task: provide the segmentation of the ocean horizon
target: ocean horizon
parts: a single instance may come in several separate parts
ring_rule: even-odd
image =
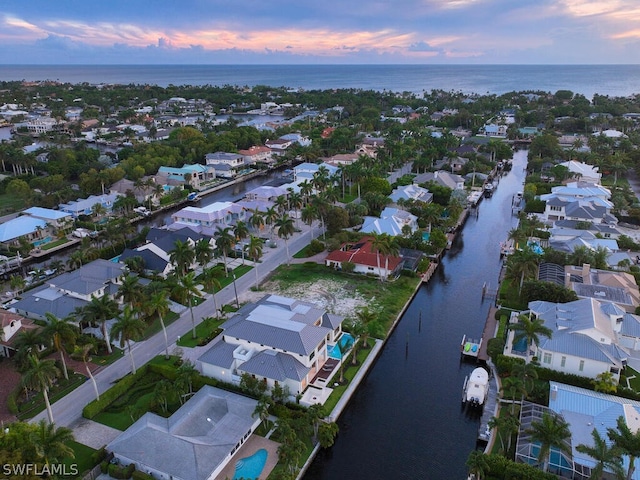
[[[0,81],[57,81],[66,83],[158,85],[162,87],[190,85],[195,86],[223,86],[228,85],[252,87],[258,85],[308,90],[353,89],[400,92],[408,92],[418,95],[434,90],[457,91],[468,94],[502,94],[513,91],[540,91],[554,93],[559,90],[570,90],[591,99],[596,94],[618,97],[640,94],[640,65],[504,65],[387,65],[344,64],[270,65],[177,65],[0,65]]]

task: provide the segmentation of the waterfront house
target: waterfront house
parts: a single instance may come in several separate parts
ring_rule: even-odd
[[[233,226],[238,221],[246,221],[246,210],[241,206],[232,202],[216,202],[203,207],[188,206],[171,215],[173,223],[170,228],[174,229],[186,226],[206,235],[210,236],[214,235],[217,227],[224,228]]]
[[[400,236],[406,234],[403,230],[407,226],[411,234],[419,229],[416,216],[404,210],[390,207],[386,207],[380,214],[380,218],[368,216],[364,217],[363,224],[359,232],[365,233],[386,234],[392,236]]]
[[[550,451],[548,471],[563,478],[588,479],[599,462],[585,453],[578,451],[576,447],[581,444],[593,447],[593,430],[597,431],[602,439],[608,439],[608,429],[617,430],[617,422],[620,417],[632,432],[636,432],[639,426],[640,402],[633,400],[557,382],[550,381],[549,402],[548,407],[524,401],[521,410],[515,460],[518,462],[539,465],[538,457],[539,443],[531,438],[530,429],[533,422],[540,422],[545,413],[562,419],[569,425],[570,437],[565,442],[567,448],[562,450],[552,445]],[[615,478],[609,466],[605,465],[603,478]],[[629,456],[623,455],[623,470],[627,470],[629,466]],[[640,480],[640,471],[636,470],[631,477],[634,480]]]
[[[221,339],[208,349],[198,360],[203,374],[223,381],[239,384],[243,373],[264,382],[270,389],[277,385],[287,389],[292,397],[304,392],[329,359],[328,346],[336,343],[342,334],[343,317],[331,314],[310,303],[276,295],[266,295],[257,302],[243,305],[234,316],[221,325]]]
[[[341,245],[340,249],[329,252],[325,259],[326,266],[336,269],[341,270],[345,261],[355,265],[354,272],[384,278],[394,277],[398,275],[403,266],[403,261],[402,257],[394,255],[384,255],[374,250],[372,237],[364,237],[357,242],[348,242]]]
[[[311,145],[313,141],[309,137],[305,136],[300,133],[288,133],[279,137],[281,140],[290,141],[299,145],[303,147],[307,147]]]
[[[294,168],[294,182],[301,182],[305,180],[311,182],[315,173],[319,171],[320,167],[324,167],[328,170],[329,176],[331,176],[337,173],[339,169],[338,167],[324,163],[318,164],[305,162],[298,165]]]
[[[154,183],[156,178],[150,177],[144,177],[141,181],[137,183],[124,178],[111,185],[110,190],[110,194],[118,194],[122,196],[133,195],[138,203],[145,203],[150,200],[154,203],[158,201],[158,197],[160,194],[156,191],[155,185],[147,183],[147,180],[152,179]]]
[[[541,337],[538,345],[532,345],[529,353],[525,342],[514,342],[515,330],[509,332],[504,352],[505,355],[523,358],[537,357],[541,366],[562,372],[595,379],[600,373],[611,373],[615,381],[619,381],[621,371],[632,356],[638,356],[640,345],[640,317],[627,313],[616,304],[591,298],[585,298],[563,304],[543,301],[530,301],[528,310],[519,315],[534,316],[543,320],[545,326],[552,331],[551,338]],[[518,322],[519,312],[512,312],[510,323]]]
[[[417,184],[422,184],[432,182],[445,187],[455,190],[464,190],[464,178],[459,175],[442,170],[439,170],[435,172],[428,172],[417,175],[413,181]]]
[[[610,190],[597,184],[586,182],[573,182],[563,186],[553,187],[550,194],[539,195],[539,199],[546,202],[544,213],[538,215],[540,219],[548,223],[552,223],[558,220],[572,220],[597,224],[602,223],[612,225],[617,224],[617,218],[611,212],[614,206],[609,200],[611,196]]]
[[[586,182],[590,182],[595,184],[599,184],[601,180],[602,174],[598,172],[598,167],[596,166],[586,164],[582,162],[571,160],[571,161],[560,163],[560,165],[566,167],[572,175],[582,181]]]
[[[44,220],[50,226],[56,229],[65,228],[72,220],[71,215],[68,213],[41,207],[31,207],[21,212],[25,215],[38,219]]]
[[[249,149],[239,150],[238,153],[243,155],[245,164],[248,165],[253,165],[257,163],[268,165],[272,165],[276,163],[275,162],[271,148],[265,146],[253,145]]]
[[[181,168],[161,166],[156,176],[158,183],[174,186],[183,186],[187,185],[197,190],[203,189],[206,183],[213,181],[216,177],[216,170],[213,165],[189,164],[184,164]]]
[[[20,245],[20,239],[23,239],[30,243],[34,243],[39,241],[43,235],[46,235],[47,227],[47,221],[26,215],[23,215],[0,224],[0,243],[5,249],[12,246],[16,247]]]
[[[267,140],[265,142],[265,146],[269,148],[273,155],[279,156],[283,155],[286,151],[293,143],[293,141],[288,139],[278,138],[279,139]]]
[[[225,178],[234,178],[238,173],[240,171],[245,168],[245,160],[244,156],[238,153],[217,152],[205,154],[206,165],[215,167],[216,175]]]
[[[105,210],[108,213],[112,211],[114,203],[121,194],[114,193],[113,194],[93,195],[85,199],[78,199],[65,204],[60,204],[58,208],[63,212],[69,213],[73,218],[77,218],[81,215],[93,215],[93,210],[95,205],[101,205]]]
[[[175,412],[168,419],[150,412],[146,413],[106,446],[106,450],[114,455],[120,465],[134,464],[137,470],[164,480],[213,480],[218,477],[239,449],[248,439],[261,422],[259,416],[253,414],[258,403],[256,400],[231,392],[205,385]]]

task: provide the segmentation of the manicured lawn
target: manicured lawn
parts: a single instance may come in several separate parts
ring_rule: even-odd
[[[51,405],[62,398],[86,381],[88,377],[69,371],[69,381],[62,377],[58,379],[58,383],[51,388],[49,392],[49,398]],[[19,412],[16,417],[21,420],[30,419],[45,409],[44,397],[40,392],[27,402],[19,405]]]
[[[41,245],[40,248],[43,250],[48,250],[50,249],[69,242],[69,240],[65,238],[58,240]]]
[[[308,245],[293,255],[293,258],[307,258],[311,256],[313,255],[308,251],[310,250],[310,246]]]
[[[67,458],[63,459],[63,464],[66,465],[66,472],[72,472],[72,465],[76,465],[78,473],[78,478],[82,478],[82,473],[94,467],[92,457],[96,450],[90,447],[72,440],[68,445],[74,450],[74,458]]]
[[[177,343],[179,346],[184,347],[194,348],[207,339],[211,340],[214,333],[218,331],[219,327],[225,320],[221,319],[212,319],[208,321],[206,320],[196,326],[196,338],[193,337],[191,328],[182,335]]]
[[[113,348],[112,353],[109,355],[93,356],[92,362],[99,365],[108,365],[114,362],[120,358],[124,355],[124,351],[117,348]]]
[[[630,386],[635,392],[640,392],[640,372],[639,372],[628,366],[624,369],[624,373],[628,380]],[[630,378],[634,376],[636,378]],[[627,385],[622,385],[625,386]]]
[[[158,317],[146,328],[143,338],[147,339],[154,335],[162,330],[162,326]],[[163,318],[166,328],[172,323],[180,317],[177,313],[171,311]]]
[[[18,197],[4,194],[0,196],[0,214],[5,214],[23,210],[25,206],[23,200]]]
[[[355,366],[351,364],[351,356],[347,360],[347,364],[345,364],[344,377],[347,381],[344,384],[337,387],[332,387],[333,391],[325,403],[324,408],[326,412],[331,412],[335,407],[342,396],[349,387],[351,382],[363,363],[372,351],[371,347],[367,348],[369,349],[359,348],[357,354],[358,362]],[[332,381],[336,381],[341,377],[338,371],[333,378]],[[369,340],[369,345],[371,346],[371,340]]]
[[[502,306],[516,310],[524,310],[528,307],[525,301],[521,299],[518,293],[519,286],[518,284],[512,285],[512,281],[508,279],[504,279],[500,287],[499,294],[499,302]]]

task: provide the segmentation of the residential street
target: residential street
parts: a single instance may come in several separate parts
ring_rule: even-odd
[[[87,381],[64,398],[52,405],[54,420],[58,426],[71,426],[78,420],[82,418],[82,410],[86,404],[95,399],[95,393],[91,380]],[[100,392],[106,391],[116,381],[131,371],[130,355],[127,354],[112,364],[103,368],[94,375]],[[136,366],[140,367],[154,357],[165,352],[164,335],[160,332],[149,339],[138,343],[133,348],[133,354]],[[263,251],[262,263],[259,264],[258,272],[261,283],[276,267],[286,262],[286,250],[284,240],[277,238],[278,247],[274,249],[265,247]],[[179,335],[183,335],[192,328],[190,312],[187,308],[177,320],[167,327],[167,333],[171,350]],[[310,228],[306,224],[300,223],[301,232],[296,233],[289,241],[289,251],[292,256],[311,241]],[[196,322],[200,323],[203,317],[212,316],[214,311],[214,302],[211,295],[207,295],[206,300],[193,309]],[[235,297],[233,282],[215,295],[219,307],[225,304],[235,304]],[[255,285],[256,278],[254,270],[237,279],[236,285],[238,296]],[[32,419],[32,423],[47,418],[45,410]],[[315,238],[319,234],[320,228],[315,228],[313,233]]]

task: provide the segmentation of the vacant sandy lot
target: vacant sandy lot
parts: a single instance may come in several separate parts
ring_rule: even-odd
[[[267,294],[275,294],[294,298],[313,303],[330,313],[347,317],[352,316],[357,308],[365,306],[373,307],[375,302],[374,298],[365,299],[358,294],[348,281],[323,280],[311,283],[298,283],[283,288],[279,282],[270,281],[262,285],[260,292],[248,291],[239,297],[242,303],[255,301]]]

